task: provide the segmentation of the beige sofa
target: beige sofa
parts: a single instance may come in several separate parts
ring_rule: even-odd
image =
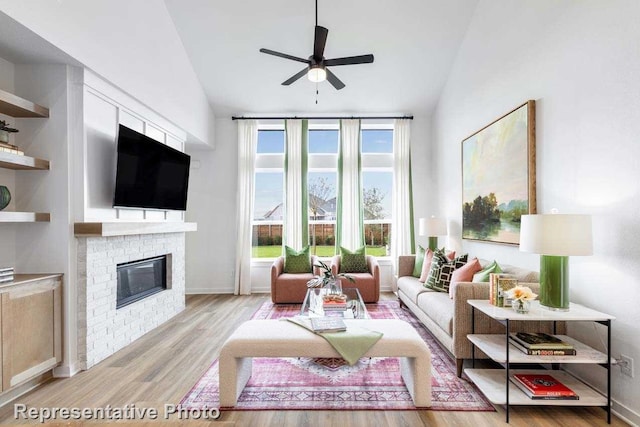
[[[452,292],[453,298],[447,293],[433,291],[427,288],[412,275],[416,255],[399,256],[397,291],[401,306],[406,306],[456,359],[457,367],[457,376],[461,376],[464,360],[472,358],[472,346],[466,335],[472,333],[471,322],[471,307],[466,300],[475,299],[489,299],[489,288],[488,283],[480,283],[462,282],[455,285]],[[498,262],[504,273],[512,274],[520,283],[530,287],[537,294],[539,289],[538,273]],[[475,333],[484,333],[499,334],[505,332],[504,326],[483,314],[476,311],[475,318]],[[553,333],[553,327],[552,322],[530,321],[532,322],[513,322],[511,329],[515,331],[544,332]],[[557,333],[563,333],[566,325],[558,323],[557,328]],[[475,354],[476,358],[488,358],[485,354],[478,350]],[[488,262],[480,260],[484,267]]]

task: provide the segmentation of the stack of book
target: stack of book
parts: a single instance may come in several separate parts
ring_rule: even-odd
[[[518,281],[510,275],[499,273],[491,273],[489,278],[490,292],[489,300],[491,304],[501,307],[511,306],[511,300],[507,298],[505,294],[507,290],[514,288],[518,285]]]
[[[14,279],[14,268],[12,267],[0,267],[0,283],[4,283],[13,281]]]
[[[347,307],[346,295],[325,295],[323,298],[323,311],[346,311]]]
[[[517,386],[530,398],[536,400],[578,400],[579,396],[572,390],[550,375],[542,374],[515,374],[511,376],[511,381]]]
[[[574,346],[552,335],[544,333],[535,333],[519,332],[517,333],[510,333],[509,339],[511,344],[526,354],[530,355],[547,356],[558,356],[577,355]]]
[[[323,310],[326,311],[344,311],[347,309],[347,305],[346,301],[341,302],[337,301],[324,301],[323,304]]]
[[[7,152],[20,155],[24,155],[24,152],[20,150],[17,146],[10,144],[2,142],[0,142],[0,152]]]

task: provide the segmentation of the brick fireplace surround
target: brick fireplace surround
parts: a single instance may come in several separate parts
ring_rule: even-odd
[[[80,369],[88,369],[173,317],[185,308],[185,232],[160,232],[152,234],[119,235],[107,236],[80,236],[76,225],[78,268],[78,350]],[[167,255],[167,289],[120,308],[116,310],[117,276],[116,265],[119,264],[163,255]]]

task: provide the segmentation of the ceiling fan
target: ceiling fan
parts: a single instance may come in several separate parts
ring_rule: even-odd
[[[281,84],[287,86],[303,77],[305,73],[312,82],[321,82],[327,79],[335,89],[339,90],[345,87],[345,84],[334,74],[326,67],[333,66],[352,65],[357,64],[372,63],[375,57],[371,54],[331,59],[327,59],[323,56],[328,34],[328,29],[318,25],[318,5],[316,0],[316,11],[315,15],[316,21],[313,54],[306,59],[267,49],[261,47],[260,52],[303,63],[308,64],[305,68],[288,79]]]

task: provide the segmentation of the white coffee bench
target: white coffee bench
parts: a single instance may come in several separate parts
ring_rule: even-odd
[[[252,357],[341,357],[336,351],[324,338],[288,321],[282,320],[249,320],[240,325],[224,343],[219,358],[219,386],[221,407],[233,407],[252,374]],[[375,331],[383,332],[383,337],[362,357],[400,357],[401,375],[416,407],[429,407],[431,403],[431,356],[429,348],[412,326],[405,321],[394,319],[346,319],[347,326],[352,324]]]

